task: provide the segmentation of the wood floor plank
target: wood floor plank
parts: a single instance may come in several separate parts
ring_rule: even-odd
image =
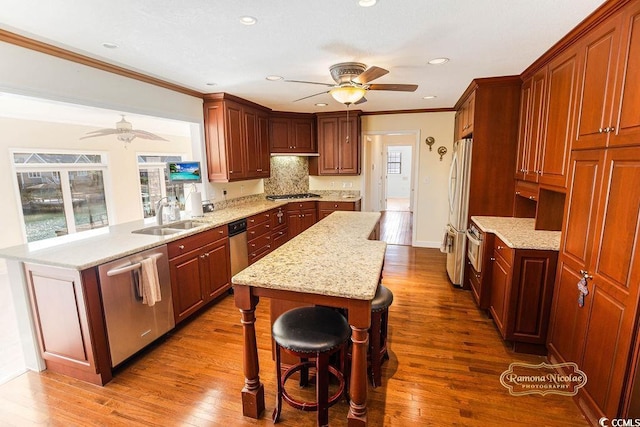
[[[394,293],[389,326],[390,359],[382,367],[384,387],[369,390],[369,422],[371,426],[487,426],[491,425],[546,426],[587,426],[586,422],[570,397],[551,395],[514,397],[500,384],[499,376],[513,362],[540,363],[544,358],[514,353],[501,339],[491,319],[476,308],[469,292],[453,288],[447,280],[443,255],[436,249],[413,248],[409,246],[389,245],[382,280]],[[112,382],[102,388],[57,374],[29,372],[0,386],[0,425],[17,426],[39,425],[68,426],[272,426],[270,415],[275,403],[275,368],[271,356],[268,300],[258,303],[256,325],[261,379],[265,387],[266,410],[262,419],[243,418],[240,397],[242,385],[242,332],[239,313],[229,296],[208,307],[205,312],[168,334],[165,339],[143,352],[118,370]],[[315,414],[296,410],[284,404],[280,423],[282,427],[315,425]],[[330,425],[345,426],[348,406],[343,399],[330,409]]]

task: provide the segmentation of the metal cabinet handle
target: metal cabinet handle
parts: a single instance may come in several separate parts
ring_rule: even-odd
[[[531,200],[535,200],[535,196],[529,196],[530,201]]]
[[[520,195],[522,193],[520,191],[516,191],[515,193],[516,195]]]
[[[603,128],[599,128],[598,131],[599,133],[603,133],[604,131],[604,129]]]
[[[588,280],[592,280],[593,278],[593,276],[589,274],[590,273],[586,270],[580,270],[580,274],[582,275],[584,279]]]
[[[180,245],[177,247],[181,250],[184,250],[185,248],[185,246],[184,245]]]
[[[500,250],[504,248],[504,247],[499,245],[498,244],[497,249]]]
[[[496,260],[495,257],[490,257],[491,262],[492,261],[495,261]]]

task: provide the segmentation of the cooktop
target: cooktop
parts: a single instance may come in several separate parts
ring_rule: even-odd
[[[279,200],[294,199],[313,198],[317,198],[321,197],[320,195],[312,193],[298,193],[300,194],[296,194],[274,195],[269,195],[265,197],[269,200]]]

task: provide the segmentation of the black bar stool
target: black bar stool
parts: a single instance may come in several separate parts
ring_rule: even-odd
[[[369,345],[370,370],[373,387],[382,386],[381,366],[384,360],[389,360],[387,344],[388,320],[388,310],[393,301],[393,293],[386,287],[381,284],[378,287],[376,294],[371,304],[371,326],[369,332],[370,336]]]
[[[273,414],[273,422],[278,423],[283,399],[294,408],[306,411],[317,411],[317,426],[328,426],[328,408],[337,402],[344,393],[345,381],[343,374],[344,366],[339,370],[329,364],[329,357],[338,351],[342,352],[340,359],[343,366],[345,348],[351,334],[351,330],[347,321],[340,313],[329,308],[316,306],[298,308],[287,311],[277,318],[272,327],[272,334],[275,342],[277,386],[277,402]],[[299,401],[291,397],[285,389],[285,384],[288,378],[296,372],[300,371],[300,384],[305,386],[308,367],[315,367],[316,373],[316,402]],[[300,358],[301,362],[289,367],[283,374],[281,368],[281,350]],[[329,398],[329,375],[333,375],[339,382],[338,390]]]

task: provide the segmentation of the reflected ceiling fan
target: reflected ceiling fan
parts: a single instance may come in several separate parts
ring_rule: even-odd
[[[111,128],[101,129],[96,131],[88,132],[85,136],[80,138],[81,139],[111,135],[117,135],[118,140],[129,143],[136,137],[143,139],[162,141],[168,141],[166,139],[147,131],[139,130],[134,130],[131,123],[126,120],[124,115],[121,115],[122,119],[116,123],[116,128]]]
[[[298,99],[293,102],[295,102],[310,98],[319,95],[327,93],[331,94],[334,99],[346,105],[355,104],[360,104],[366,102],[365,93],[369,90],[377,90],[394,91],[413,92],[417,89],[418,85],[410,84],[371,84],[372,81],[389,73],[389,71],[380,67],[372,66],[368,68],[365,64],[354,62],[344,62],[330,66],[330,73],[336,84],[331,84],[297,80],[283,80],[287,82],[315,84],[326,86],[332,89]]]

